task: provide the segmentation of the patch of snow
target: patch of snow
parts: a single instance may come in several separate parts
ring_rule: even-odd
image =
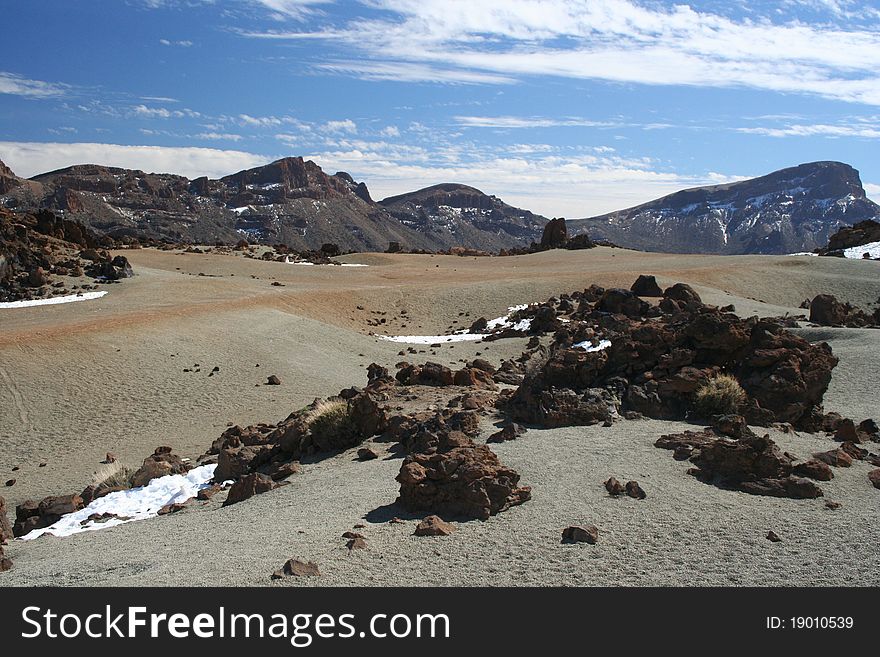
[[[59,304],[75,302],[100,298],[107,294],[107,291],[96,291],[94,292],[87,292],[76,295],[69,295],[44,299],[25,300],[9,302],[0,302],[0,309],[6,309]]]
[[[604,350],[612,346],[611,341],[602,338],[597,345],[593,345],[591,341],[585,341],[573,345],[573,348],[578,348],[583,349],[588,352],[596,352]]]
[[[849,248],[844,250],[844,256],[847,258],[862,259],[864,253],[868,253],[870,258],[880,258],[880,242],[873,242],[858,246]]]
[[[444,335],[426,336],[422,335],[404,336],[376,336],[388,342],[415,344],[431,344],[447,342],[460,342],[481,340],[487,336],[483,334],[460,333],[456,333],[451,335]]]
[[[102,529],[156,516],[161,508],[167,504],[184,502],[196,496],[199,490],[210,486],[216,465],[212,464],[194,468],[185,475],[170,475],[154,479],[145,486],[111,493],[92,502],[82,510],[65,515],[54,524],[46,528],[34,530],[21,538],[21,540],[32,540],[44,534],[49,534],[60,537],[68,536],[78,533]],[[83,524],[92,514],[112,513],[120,517],[101,522],[90,521]]]
[[[350,263],[341,263],[339,264],[343,267],[367,267],[370,266],[366,264]]]
[[[797,253],[792,253],[786,255],[793,256],[818,256],[818,254],[811,252],[795,252]]]

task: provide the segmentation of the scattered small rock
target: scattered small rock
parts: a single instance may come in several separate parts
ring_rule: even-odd
[[[628,481],[625,487],[626,494],[631,497],[635,499],[642,500],[646,498],[647,496],[645,492],[638,483],[637,481]]]
[[[782,540],[776,533],[771,530],[767,533],[766,537],[769,541],[774,542],[781,542]]]
[[[363,537],[359,536],[348,540],[346,546],[349,551],[356,549],[365,549],[367,546],[366,540]]]
[[[456,530],[454,526],[444,521],[436,515],[430,515],[425,518],[419,523],[414,532],[414,536],[447,536]]]
[[[619,496],[625,492],[624,486],[614,477],[610,477],[609,479],[604,482],[605,487],[609,494],[615,497]]]
[[[837,510],[841,508],[842,504],[838,502],[829,500],[828,499],[825,503],[825,508],[826,508],[830,510]]]
[[[275,375],[270,375],[267,379],[267,385],[281,385],[281,379]]]
[[[102,462],[105,464],[111,464],[117,462],[117,458],[115,454],[111,452],[107,452],[105,458],[106,459]]]
[[[357,450],[357,456],[360,461],[365,461],[377,459],[379,457],[378,453],[369,447],[363,447]]]
[[[17,480],[15,479],[10,479],[5,482],[5,485],[8,487],[14,486]]]
[[[880,468],[873,470],[868,474],[868,478],[875,488],[880,489]]]
[[[598,540],[598,529],[593,525],[586,525],[582,526],[571,526],[563,530],[562,539],[562,543],[572,543],[585,542],[591,544],[596,544]]]
[[[301,576],[319,576],[320,572],[318,566],[313,562],[304,562],[298,559],[289,559],[281,568],[272,574],[272,579],[279,579],[290,576],[300,577]]]

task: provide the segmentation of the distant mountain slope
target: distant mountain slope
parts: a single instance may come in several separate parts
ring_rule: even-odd
[[[487,195],[475,188],[460,184],[448,183],[433,186],[413,192],[383,199],[380,203],[393,217],[403,224],[420,232],[445,232],[453,236],[459,244],[466,243],[477,248],[492,250],[507,247],[513,243],[527,244],[539,238],[548,220],[544,217],[509,205],[494,196]]]
[[[79,165],[39,175],[25,182],[5,167],[0,167],[0,207],[32,212],[44,208],[62,213],[114,238],[126,236],[208,243],[233,243],[243,238],[252,242],[283,243],[297,250],[316,249],[325,243],[335,243],[343,250],[368,251],[384,250],[392,240],[409,249],[439,250],[459,246],[482,249],[495,249],[526,245],[540,234],[544,221],[528,212],[516,210],[469,187],[475,197],[493,201],[480,201],[489,214],[465,212],[446,221],[422,220],[373,201],[364,183],[358,183],[343,171],[330,176],[314,163],[297,157],[284,159],[215,180],[204,177],[191,180],[181,176],[93,165]]]
[[[779,254],[814,250],[827,244],[830,236],[842,227],[880,216],[880,206],[867,199],[857,171],[847,164],[826,161],[806,164],[781,170],[762,177],[730,184],[684,190],[642,205],[593,218],[568,221],[572,233],[586,232],[594,239],[607,239],[621,246],[649,251],[693,253],[746,254]]]

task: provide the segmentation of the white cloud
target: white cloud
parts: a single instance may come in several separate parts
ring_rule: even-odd
[[[241,151],[191,147],[168,147],[98,143],[67,143],[11,142],[0,142],[0,159],[21,176],[28,177],[77,164],[88,163],[134,169],[160,173],[173,173],[193,178],[205,175],[216,178],[245,169],[266,164],[274,158]]]
[[[243,125],[257,127],[270,127],[282,125],[282,120],[274,116],[266,117],[255,117],[245,114],[240,114],[238,117],[239,122]]]
[[[510,84],[516,82],[513,77],[458,68],[451,68],[410,62],[392,61],[336,61],[313,65],[315,69],[337,73],[350,74],[364,80],[408,82],[427,82],[457,84]]]
[[[232,133],[204,132],[195,135],[195,138],[205,140],[222,140],[238,142],[244,138],[241,135]]]
[[[737,128],[738,133],[755,134],[779,138],[792,136],[799,137],[821,136],[834,138],[845,137],[850,137],[874,139],[880,139],[880,126],[864,125],[844,125],[810,124],[806,125],[795,124],[782,127],[769,127]]]
[[[194,45],[191,40],[169,40],[164,38],[159,40],[160,45],[168,46],[189,47]]]
[[[321,129],[326,132],[335,133],[357,133],[357,126],[355,122],[349,119],[345,119],[343,120],[332,120],[325,123],[321,126]]]
[[[257,4],[261,5],[272,12],[279,18],[291,18],[297,20],[301,20],[315,12],[311,6],[331,3],[335,0],[254,0]]]
[[[875,202],[880,203],[880,184],[866,183],[862,183],[868,197]]]
[[[379,131],[380,136],[387,137],[400,137],[400,131],[397,126],[389,125]]]
[[[792,20],[784,23],[768,6],[763,14],[740,20],[679,4],[668,8],[622,0],[575,2],[568,0],[370,0],[364,4],[380,12],[380,18],[356,17],[344,25],[320,30],[252,33],[245,36],[278,39],[316,39],[347,47],[361,55],[346,62],[326,62],[323,69],[379,79],[424,80],[495,83],[536,75],[647,84],[728,87],[734,86],[817,95],[840,100],[880,105],[880,31],[854,21],[840,25]]]
[[[575,218],[591,216],[639,204],[688,187],[732,181],[738,178],[711,173],[699,176],[688,176],[656,170],[647,158],[628,159],[606,154],[581,154],[569,156],[555,154],[494,156],[475,149],[448,147],[429,150],[401,151],[401,147],[380,142],[343,142],[338,149],[307,155],[327,171],[344,170],[367,183],[374,198],[383,198],[443,182],[457,182],[473,186],[500,197],[508,203],[548,216]]]
[[[69,86],[62,84],[28,79],[24,77],[13,73],[0,71],[0,94],[15,95],[30,98],[46,98],[59,97],[64,95],[71,90]]]
[[[201,114],[185,107],[183,110],[171,110],[161,107],[152,108],[142,104],[131,107],[130,113],[136,117],[153,119],[156,118],[164,119],[175,118],[199,118]]]
[[[453,118],[462,126],[471,127],[509,129],[524,129],[569,126],[596,127],[612,127],[619,124],[600,122],[574,117],[551,118],[535,117],[497,116],[492,117],[474,116],[457,116]]]

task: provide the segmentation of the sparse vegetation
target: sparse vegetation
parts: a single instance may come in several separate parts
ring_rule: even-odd
[[[349,415],[347,401],[339,399],[319,400],[310,411],[309,424],[313,440],[320,445],[337,445],[347,442],[356,434],[356,428]]]
[[[93,476],[91,483],[98,491],[113,488],[131,488],[131,478],[134,474],[135,470],[119,462],[106,463],[96,470]]]
[[[721,374],[709,380],[698,388],[694,395],[694,409],[700,417],[710,417],[714,415],[731,414],[738,413],[747,400],[747,395],[737,380],[731,375]]]

